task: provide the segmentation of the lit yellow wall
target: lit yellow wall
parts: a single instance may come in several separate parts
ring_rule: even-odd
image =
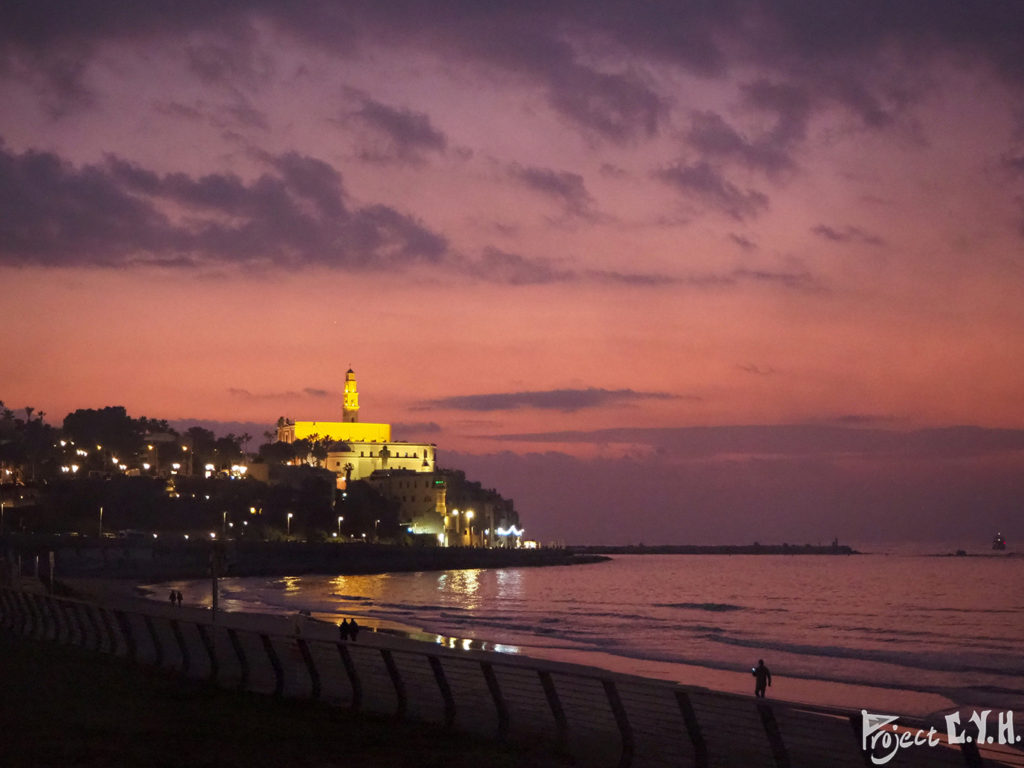
[[[293,431],[289,430],[293,436],[288,442],[300,439],[306,439],[317,433],[321,439],[328,438],[337,441],[370,442],[386,443],[391,441],[391,428],[389,424],[382,424],[351,422],[338,422],[296,421],[293,426]]]

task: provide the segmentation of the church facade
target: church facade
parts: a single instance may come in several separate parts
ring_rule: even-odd
[[[350,369],[346,372],[341,421],[298,421],[284,420],[278,425],[278,441],[289,443],[304,439],[330,440],[325,467],[337,475],[339,488],[344,488],[347,482],[368,478],[377,470],[402,470],[420,473],[433,473],[436,467],[436,445],[427,443],[413,443],[392,440],[391,424],[382,423],[359,422],[359,398],[354,370]]]

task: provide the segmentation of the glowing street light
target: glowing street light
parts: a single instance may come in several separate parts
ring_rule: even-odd
[[[286,531],[288,536],[290,536],[290,529],[291,521],[293,517],[293,513],[289,512],[286,519]]]
[[[103,508],[101,505],[99,508],[99,538],[102,538],[103,534]]]
[[[344,519],[344,517],[342,516],[338,516],[337,521],[337,534],[340,538],[341,532],[341,524]]]

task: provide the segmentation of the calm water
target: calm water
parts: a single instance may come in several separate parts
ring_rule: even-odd
[[[758,658],[765,658],[777,678],[825,681],[939,693],[958,703],[1024,710],[1024,558],[873,555],[844,557],[706,556],[619,556],[597,565],[503,570],[477,570],[361,576],[224,579],[221,604],[225,609],[285,613],[306,609],[332,622],[353,614],[363,623],[423,631],[439,642],[457,643],[450,638],[472,638],[494,650],[575,661],[620,671],[692,682],[693,667],[746,674]],[[186,584],[186,600],[208,603],[208,583]]]

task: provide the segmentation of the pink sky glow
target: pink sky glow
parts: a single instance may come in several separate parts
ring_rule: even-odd
[[[983,547],[998,528],[1012,543],[1024,539],[1024,300],[1024,9],[1017,0],[865,2],[575,3],[182,2],[121,7],[83,2],[9,4],[0,9],[0,340],[0,399],[16,410],[30,405],[56,425],[73,409],[123,404],[131,414],[262,434],[279,418],[335,420],[346,369],[358,373],[363,420],[392,422],[396,438],[437,442],[441,459],[513,498],[532,537],[573,542],[948,541]]]

